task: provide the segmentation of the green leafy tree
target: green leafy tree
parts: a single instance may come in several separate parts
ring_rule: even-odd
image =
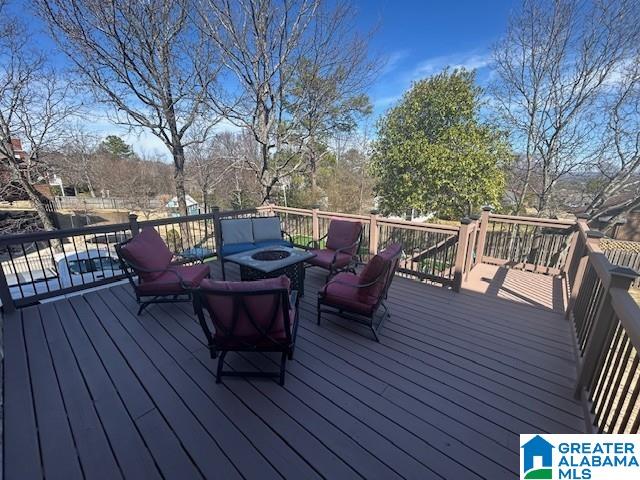
[[[101,142],[100,148],[105,152],[114,157],[119,158],[128,158],[134,155],[130,145],[125,142],[121,137],[113,135],[109,135]]]
[[[509,159],[509,149],[501,132],[479,121],[481,89],[475,85],[475,71],[457,70],[446,70],[432,77],[416,82],[397,105],[380,120],[371,163],[371,172],[375,179],[375,192],[378,196],[380,210],[386,214],[403,214],[412,209],[425,213],[433,213],[442,218],[455,218],[472,212],[482,205],[499,203],[504,192],[504,176],[501,166]]]

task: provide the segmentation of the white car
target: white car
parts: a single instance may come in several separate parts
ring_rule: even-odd
[[[94,249],[75,253],[60,253],[54,255],[54,268],[37,269],[8,276],[8,281],[12,297],[18,299],[80,285],[88,285],[105,279],[123,274],[122,266],[119,260],[112,254],[106,250],[98,249]],[[37,264],[37,260],[31,263]]]

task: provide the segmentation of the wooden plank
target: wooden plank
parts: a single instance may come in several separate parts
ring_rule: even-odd
[[[148,309],[156,321],[141,321],[140,323],[149,333],[174,359],[181,358],[188,355],[188,359],[180,364],[182,368],[216,404],[233,423],[274,466],[284,478],[313,478],[319,475],[299,456],[265,423],[242,403],[224,386],[215,384],[215,373],[190,355],[191,351],[203,350],[204,344],[179,325],[186,322],[195,324],[193,317],[188,317],[171,305],[166,305],[161,308]],[[126,289],[117,289],[114,294],[132,313],[137,310],[134,300],[127,293]],[[216,363],[212,360],[207,363],[214,367]],[[173,316],[168,313],[173,312],[178,315]]]
[[[154,365],[143,351],[122,327],[113,314],[95,293],[85,294],[85,298],[106,333],[113,341],[135,374],[140,387],[144,387],[153,401],[155,406],[163,415],[171,429],[180,440],[201,472],[207,477],[219,475],[223,478],[240,478],[240,474],[222,451],[216,442],[193,414],[185,405],[178,394],[161,374],[160,370],[171,367],[171,365]]]
[[[46,478],[63,479],[67,480],[77,478],[82,478],[82,472],[79,463],[64,404],[59,387],[55,371],[52,363],[37,307],[30,307],[23,310],[23,323],[25,342],[28,354],[34,405],[37,420],[39,440],[41,448],[43,471]]]
[[[42,473],[35,413],[33,407],[33,402],[27,356],[23,334],[21,311],[17,311],[10,314],[3,314],[4,365],[3,378],[4,407],[3,418],[4,475],[8,478],[29,480],[42,478]]]
[[[83,475],[93,479],[110,479],[123,478],[112,451],[91,397],[62,328],[57,313],[53,304],[49,303],[39,307],[47,340],[60,386],[75,443],[82,467]]]
[[[183,402],[196,417],[206,430],[214,437],[220,448],[233,463],[240,473],[246,477],[279,478],[278,474],[263,456],[254,447],[249,438],[243,435],[196,383],[180,368],[180,364],[190,357],[187,351],[177,360],[170,356],[162,347],[142,326],[137,320],[137,316],[131,312],[108,290],[87,295],[87,299],[91,305],[99,306],[98,298],[110,309],[123,327],[146,354],[154,365],[162,365],[161,373],[174,389],[179,392]],[[220,386],[218,390],[224,389]]]
[[[114,454],[125,478],[161,478],[150,452],[146,448],[145,443],[132,418],[130,408],[136,409],[138,404],[128,405],[123,400],[129,397],[120,397],[106,367],[113,367],[116,362],[116,358],[106,359],[106,363],[102,363],[97,350],[93,346],[80,323],[87,326],[96,319],[84,311],[81,322],[67,299],[54,304],[64,331],[91,396]],[[111,374],[123,374],[118,369],[111,369]]]
[[[302,425],[313,425],[312,433],[323,444],[330,449],[364,478],[371,479],[381,479],[402,478],[399,472],[395,472],[387,463],[383,463],[382,459],[389,460],[385,453],[380,459],[382,444],[382,439],[378,436],[370,435],[365,437],[352,425],[349,431],[350,435],[346,435],[341,429],[327,419],[331,414],[326,410],[320,415],[303,401],[290,393],[287,388],[281,388],[275,381],[267,382],[249,379],[253,386],[289,415],[292,419]],[[228,355],[228,364],[231,369],[245,371],[262,370],[257,364],[247,362],[245,357],[238,354]],[[412,478],[425,478],[416,476],[417,471],[413,470]],[[269,365],[269,371],[274,369]],[[434,478],[433,474],[427,478]]]

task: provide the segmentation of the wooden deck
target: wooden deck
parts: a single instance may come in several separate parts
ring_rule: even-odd
[[[214,383],[214,367],[203,342],[204,338],[188,304],[152,306],[139,318],[129,286],[122,285],[25,309],[4,319],[4,473],[7,480],[51,479],[236,478],[319,478],[512,479],[518,475],[518,433],[543,432],[566,433],[584,431],[581,405],[571,398],[576,371],[569,324],[554,309],[533,307],[498,295],[477,293],[469,289],[459,293],[401,278],[395,279],[389,298],[393,316],[381,330],[381,343],[375,343],[366,332],[340,319],[315,325],[315,293],[325,276],[322,272],[309,271],[294,362],[288,364],[285,388],[271,380],[226,378],[221,386]],[[274,368],[271,358],[258,354],[228,355],[229,368]]]

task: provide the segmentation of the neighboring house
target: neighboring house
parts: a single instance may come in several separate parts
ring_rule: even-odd
[[[185,198],[187,206],[187,211],[188,215],[197,215],[199,212],[199,205],[190,195],[186,195]],[[167,202],[166,206],[170,211],[172,216],[179,216],[178,208],[178,204],[177,197],[173,197],[169,202]]]

